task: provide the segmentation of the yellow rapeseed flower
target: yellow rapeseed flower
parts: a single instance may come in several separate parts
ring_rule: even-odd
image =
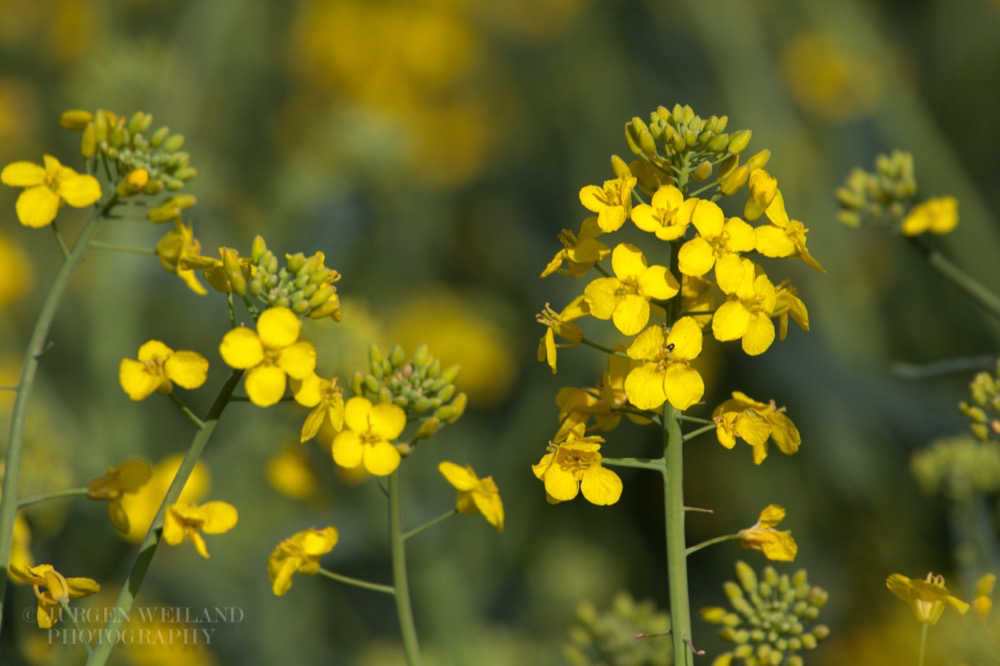
[[[805,331],[809,331],[809,322],[808,311],[803,301],[798,297],[796,288],[792,287],[789,280],[783,280],[776,288],[776,296],[774,309],[770,316],[778,318],[778,329],[779,339],[784,340],[787,334],[789,317],[794,321]]]
[[[756,525],[739,531],[740,545],[744,548],[761,551],[769,560],[780,561],[793,561],[797,553],[797,545],[791,535],[791,531],[781,531],[773,528],[785,518],[785,509],[777,505],[770,505],[762,511]]]
[[[626,351],[629,358],[643,362],[630,371],[624,383],[624,390],[629,400],[635,407],[645,410],[658,409],[666,400],[678,410],[684,410],[700,400],[704,392],[704,382],[700,374],[689,366],[689,362],[697,357],[702,349],[702,330],[693,317],[681,317],[667,333],[663,326],[651,326],[638,335]]]
[[[49,564],[43,564],[35,566],[21,566],[11,562],[9,572],[17,580],[32,585],[38,602],[37,613],[37,626],[42,629],[49,629],[60,619],[62,608],[61,603],[67,603],[71,599],[84,597],[100,591],[100,585],[94,580],[87,578],[66,578]]]
[[[30,550],[31,534],[31,528],[21,512],[15,514],[15,519],[10,557],[11,566],[16,566],[23,569],[34,565],[34,558]],[[8,570],[8,578],[15,580],[10,572]]]
[[[770,317],[776,306],[776,289],[766,275],[750,259],[742,259],[743,272],[739,280],[735,280],[736,275],[727,275],[727,280],[719,279],[719,288],[728,295],[727,301],[716,310],[712,320],[712,331],[715,338],[721,341],[741,340],[743,351],[752,356],[761,354],[770,347],[775,338],[775,327]]]
[[[129,460],[116,467],[108,468],[105,474],[88,482],[88,498],[109,501],[109,513],[112,524],[117,530],[123,533],[128,533],[130,528],[129,517],[122,503],[122,497],[126,494],[135,494],[149,482],[152,477],[152,469],[148,463],[138,460]]]
[[[143,539],[153,520],[183,460],[183,454],[175,454],[165,458],[153,467],[152,478],[135,493],[126,493],[120,497],[120,501],[128,517],[129,531],[121,535],[128,541],[138,543]],[[196,464],[182,490],[178,502],[197,502],[204,496],[210,485],[210,475],[206,465],[200,459]]]
[[[504,527],[504,511],[498,488],[491,476],[480,479],[475,473],[471,466],[462,467],[452,462],[444,461],[439,464],[438,469],[446,479],[457,491],[456,509],[461,513],[468,514],[481,513],[488,522],[502,532]]]
[[[754,228],[755,244],[754,249],[765,256],[772,257],[800,257],[810,266],[818,270],[825,272],[821,265],[810,255],[806,245],[807,228],[799,221],[790,219],[786,212],[781,192],[777,190],[775,196],[765,212],[771,223]]]
[[[155,251],[162,264],[166,269],[180,277],[191,290],[200,295],[206,295],[207,291],[195,275],[195,270],[190,266],[201,256],[200,252],[201,248],[200,242],[193,236],[193,228],[189,225],[185,225],[177,218],[173,229],[165,234],[156,244]]]
[[[399,466],[401,455],[397,449],[391,442],[401,434],[406,424],[406,413],[396,405],[387,403],[375,405],[363,397],[353,397],[345,405],[344,422],[348,429],[338,434],[333,443],[332,450],[333,460],[341,467],[352,468],[362,465],[370,473],[377,476],[388,476]]]
[[[283,596],[291,587],[293,574],[298,573],[304,575],[315,575],[320,569],[319,558],[333,549],[339,540],[338,531],[332,525],[322,529],[312,528],[299,532],[284,540],[278,545],[268,558],[268,572],[272,585],[272,591],[277,596]]]
[[[578,345],[583,337],[583,332],[573,321],[580,318],[589,313],[589,306],[583,295],[579,295],[570,302],[561,312],[557,313],[547,304],[544,311],[536,316],[536,321],[546,326],[547,330],[539,342],[537,353],[538,361],[547,361],[555,375],[557,364],[557,349],[572,348]],[[556,334],[568,342],[558,345],[555,340]]]
[[[162,534],[164,541],[170,545],[179,545],[189,537],[199,554],[205,558],[209,558],[202,532],[206,534],[222,534],[233,528],[238,523],[238,513],[235,507],[225,501],[211,501],[200,505],[183,502],[174,503],[168,507],[164,519]]]
[[[771,204],[778,192],[776,179],[763,169],[751,170],[748,187],[750,196],[744,208],[744,218],[748,221],[753,221],[759,218]]]
[[[597,222],[600,229],[606,233],[612,232],[620,228],[629,216],[631,208],[632,191],[637,181],[635,177],[624,175],[613,180],[605,181],[602,188],[592,184],[580,189],[579,197],[582,204],[589,210],[598,214]]]
[[[929,199],[913,207],[902,221],[901,226],[901,232],[907,236],[915,236],[929,231],[935,234],[945,234],[953,230],[958,224],[957,200],[949,196]]]
[[[754,249],[754,229],[742,219],[735,217],[726,220],[722,209],[713,202],[701,199],[694,209],[691,220],[699,233],[696,237],[686,242],[681,248],[678,255],[679,269],[683,274],[695,277],[701,277],[714,267],[717,281],[734,281],[734,275],[743,276],[739,252],[746,252]]]
[[[536,477],[544,482],[548,502],[553,503],[572,500],[582,491],[585,500],[597,505],[612,505],[619,500],[623,487],[620,477],[614,472],[601,466],[600,444],[605,440],[598,436],[585,436],[584,424],[579,424],[573,428],[562,432],[562,437],[548,444],[550,451],[532,468]]]
[[[753,449],[754,463],[759,464],[766,458],[768,450],[767,441],[771,438],[782,452],[789,455],[794,454],[801,446],[801,437],[795,425],[784,413],[784,408],[778,408],[772,400],[769,404],[757,401],[741,392],[734,391],[731,399],[718,406],[713,412],[713,420],[717,425],[716,433],[720,444],[729,449],[733,449],[737,437],[745,440]]]
[[[914,612],[919,623],[933,625],[937,623],[944,611],[946,604],[963,616],[970,609],[968,604],[951,595],[944,584],[944,577],[940,575],[936,576],[929,572],[924,580],[915,580],[898,573],[890,574],[886,581],[887,588],[896,596],[909,604]]]
[[[612,252],[612,266],[615,276],[598,278],[587,285],[584,293],[591,315],[599,319],[612,319],[616,327],[625,335],[635,335],[647,324],[650,314],[650,299],[667,300],[679,292],[679,283],[666,267],[657,265],[648,266],[644,254],[634,245],[621,243]]]
[[[695,198],[685,199],[679,189],[672,185],[665,185],[656,190],[649,204],[640,204],[632,209],[631,218],[637,227],[646,232],[654,233],[659,240],[672,241],[682,237],[685,233],[691,220],[693,211],[699,200]]]
[[[337,385],[337,378],[325,379],[318,376],[314,373],[301,380],[292,380],[293,397],[297,403],[313,409],[306,418],[300,436],[300,441],[305,442],[314,437],[324,428],[329,432],[338,432],[343,429],[345,408],[342,388]]]
[[[71,168],[64,166],[54,157],[45,154],[43,158],[44,166],[24,161],[8,164],[0,173],[0,181],[9,186],[26,188],[18,197],[16,204],[18,218],[22,225],[37,228],[47,226],[54,220],[63,202],[78,208],[89,206],[101,198],[100,184],[93,176],[79,174]]]
[[[564,262],[567,266],[566,271],[575,277],[580,277],[596,264],[612,252],[607,246],[596,239],[604,231],[598,226],[597,217],[588,217],[583,221],[578,235],[568,230],[563,230],[558,237],[564,247],[557,253],[539,276],[543,278],[561,269]]]
[[[142,345],[138,352],[138,360],[125,358],[120,362],[119,377],[121,387],[132,400],[137,401],[147,398],[154,392],[165,394],[171,393],[174,383],[186,389],[194,389],[200,387],[206,381],[209,364],[205,358],[193,351],[175,351],[159,340],[150,340]]]
[[[258,319],[256,332],[244,327],[235,328],[226,333],[220,345],[220,353],[226,363],[233,368],[248,370],[245,381],[245,387],[251,402],[260,407],[267,407],[280,401],[285,392],[288,377],[302,380],[314,373],[317,352],[311,343],[298,340],[302,322],[289,308],[273,307],[263,312]]]

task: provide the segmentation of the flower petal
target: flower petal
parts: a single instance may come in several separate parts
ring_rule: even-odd
[[[344,431],[337,435],[332,446],[332,455],[336,464],[347,469],[351,469],[355,468],[362,463],[364,455],[364,447],[361,443],[360,437],[354,431]]]
[[[285,392],[287,382],[285,373],[276,366],[262,364],[255,367],[248,372],[245,381],[245,388],[251,402],[260,407],[268,407],[280,401]]]
[[[194,389],[203,385],[206,380],[209,362],[198,353],[191,351],[178,351],[169,356],[164,366],[167,377],[180,386],[186,389]]]
[[[397,449],[386,441],[381,441],[366,447],[363,454],[364,464],[367,471],[373,475],[378,476],[386,476],[394,472],[399,465],[401,458],[400,454]]]
[[[376,405],[372,410],[369,418],[371,431],[387,440],[392,440],[398,437],[402,432],[406,424],[406,414],[403,409],[396,405],[387,403]]]
[[[73,173],[74,175],[60,179],[58,194],[70,205],[77,208],[89,206],[101,198],[101,188],[97,179],[89,175],[82,175]]]
[[[238,327],[226,333],[220,345],[220,354],[227,365],[236,369],[248,369],[260,364],[264,359],[264,350],[260,339],[255,332],[245,327]]]
[[[597,464],[592,464],[584,473],[581,482],[581,490],[586,500],[596,505],[613,505],[620,499],[623,487],[622,481],[616,473]]]
[[[25,161],[18,161],[5,166],[0,174],[0,182],[9,186],[16,187],[33,187],[38,185],[42,185],[45,181],[46,173],[45,168],[37,164]]]
[[[298,338],[301,327],[301,323],[297,316],[289,309],[284,307],[272,307],[260,315],[257,324],[257,332],[264,346],[274,349],[280,349],[293,344]]]
[[[120,364],[119,373],[119,381],[124,392],[134,401],[140,401],[150,396],[160,386],[162,378],[148,372],[145,364],[133,359],[123,359]]]
[[[205,519],[201,529],[205,534],[218,534],[226,532],[233,528],[238,523],[238,513],[236,508],[232,505],[223,501],[210,501],[200,506],[205,511]]]
[[[684,410],[700,400],[704,393],[704,381],[698,372],[682,364],[671,364],[666,370],[663,377],[663,390],[667,399],[677,410]]]
[[[302,379],[312,374],[315,370],[317,354],[314,346],[310,342],[302,341],[284,347],[280,352],[277,363],[280,368],[290,376],[297,379]]]
[[[475,488],[479,483],[479,479],[470,467],[462,467],[454,463],[446,461],[442,461],[438,466],[440,472],[452,486],[459,490],[469,491]]]
[[[46,186],[36,186],[25,190],[19,196],[16,202],[16,210],[19,221],[25,226],[35,228],[43,227],[51,223],[57,214],[60,202],[59,196]]]
[[[632,370],[626,378],[624,385],[625,392],[628,399],[637,409],[655,409],[661,406],[666,400],[666,394],[663,388],[663,373],[657,369],[655,364],[645,364]]]

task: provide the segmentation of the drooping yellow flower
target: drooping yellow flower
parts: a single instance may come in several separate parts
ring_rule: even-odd
[[[601,465],[600,445],[605,440],[598,436],[585,436],[583,423],[570,430],[564,431],[561,438],[549,443],[549,450],[532,469],[536,477],[544,482],[547,498],[551,504],[574,499],[581,490],[586,500],[597,505],[612,505],[619,500],[623,486],[617,474]]]
[[[17,197],[16,208],[18,218],[22,225],[35,228],[47,226],[54,220],[63,202],[78,208],[89,206],[101,198],[100,184],[93,176],[79,174],[71,168],[61,165],[57,159],[48,155],[43,155],[44,166],[24,161],[8,164],[0,173],[0,181],[9,186],[27,188]]]
[[[127,493],[121,496],[120,501],[128,517],[129,530],[121,536],[131,543],[138,543],[143,539],[152,522],[183,459],[183,455],[177,454],[166,457],[153,467],[152,478],[135,493]],[[178,502],[197,502],[203,497],[211,484],[209,472],[204,462],[198,460],[181,493]]]
[[[602,231],[606,233],[612,232],[620,228],[628,217],[631,210],[631,203],[632,191],[637,181],[635,177],[623,175],[613,180],[606,180],[602,188],[592,184],[580,189],[579,197],[582,204],[589,210],[598,214],[597,224]]]
[[[200,505],[183,502],[174,503],[168,507],[164,519],[162,534],[164,541],[170,545],[179,545],[189,537],[199,554],[205,558],[209,558],[202,532],[206,534],[222,534],[233,528],[238,523],[238,513],[235,507],[225,501],[211,501]]]
[[[737,437],[744,439],[753,449],[754,462],[759,465],[766,457],[768,452],[767,441],[771,438],[782,452],[789,455],[794,454],[801,446],[801,437],[795,425],[784,413],[785,407],[778,408],[773,401],[766,403],[754,400],[742,392],[734,391],[731,399],[718,406],[713,412],[713,420],[716,424],[717,437],[720,444],[729,449],[734,448]]]
[[[946,604],[962,616],[970,609],[968,604],[951,595],[944,584],[944,577],[940,575],[936,576],[929,572],[924,580],[917,580],[911,579],[901,574],[891,574],[886,581],[887,588],[896,596],[909,604],[914,612],[919,623],[933,625],[937,623],[944,611]]]
[[[810,255],[806,245],[806,237],[808,230],[800,221],[790,219],[786,212],[781,192],[777,191],[771,203],[767,208],[765,212],[771,224],[759,226],[754,229],[755,241],[755,249],[764,256],[773,257],[789,257],[798,256],[810,266],[818,270],[825,272],[822,266]]]
[[[672,241],[682,237],[686,231],[691,219],[693,211],[699,200],[695,198],[685,199],[679,189],[672,185],[665,185],[656,190],[649,204],[639,204],[632,209],[631,218],[637,227],[646,232],[654,233],[659,240]]]
[[[439,464],[438,469],[445,478],[457,491],[456,508],[461,513],[468,514],[481,513],[488,522],[502,532],[504,527],[504,511],[498,488],[491,477],[478,478],[471,466],[462,467],[452,462],[444,461]]]
[[[406,424],[406,413],[396,405],[387,403],[375,405],[363,397],[353,397],[346,403],[344,422],[348,429],[338,434],[333,443],[332,450],[333,460],[341,467],[352,468],[362,465],[370,473],[376,476],[386,476],[395,471],[402,457],[396,447],[391,442],[401,434]]]
[[[597,278],[587,285],[584,294],[592,316],[604,320],[613,319],[615,325],[624,335],[635,335],[647,324],[650,313],[650,299],[667,300],[679,292],[679,283],[666,267],[657,265],[648,266],[644,254],[634,245],[621,243],[612,252],[612,266],[615,277]]]
[[[538,361],[547,361],[554,375],[556,373],[558,349],[572,348],[578,345],[583,337],[583,331],[573,321],[580,318],[589,313],[589,306],[583,295],[579,295],[570,302],[561,312],[557,313],[547,304],[544,311],[536,316],[536,320],[547,327],[546,332],[539,342],[537,353]],[[568,342],[557,345],[555,340],[556,334]]]
[[[175,351],[159,340],[150,340],[142,345],[138,352],[138,360],[125,358],[120,362],[119,377],[121,387],[132,400],[139,401],[148,397],[153,393],[170,394],[174,383],[186,389],[194,389],[200,387],[206,381],[209,362],[199,354],[193,351]]]
[[[246,284],[253,276],[256,268],[250,257],[240,257],[237,250],[227,247],[219,247],[219,258],[208,257],[195,253],[184,254],[179,260],[178,265],[179,270],[187,271],[202,270],[202,274],[212,287],[221,293],[227,294],[232,293],[245,294]]]
[[[803,301],[798,297],[796,288],[792,287],[789,280],[783,280],[776,288],[776,296],[774,309],[771,313],[771,317],[777,317],[779,324],[778,329],[779,339],[784,340],[787,334],[789,317],[793,320],[805,331],[809,331],[809,324],[808,311]]]
[[[129,460],[116,467],[108,468],[105,474],[88,482],[88,497],[92,499],[109,501],[109,513],[112,524],[119,532],[128,533],[130,528],[129,517],[122,503],[122,497],[126,494],[135,494],[147,484],[152,477],[152,469],[148,463],[138,460]]]
[[[245,381],[245,387],[251,402],[260,407],[266,407],[279,402],[285,392],[288,377],[303,380],[314,372],[316,361],[316,350],[310,342],[298,341],[302,323],[289,308],[273,307],[263,312],[258,319],[256,332],[244,327],[235,328],[226,333],[220,346],[220,354],[230,367],[248,370]]]
[[[20,566],[12,562],[9,569],[10,574],[17,580],[32,585],[38,602],[37,613],[37,626],[42,629],[49,629],[60,619],[62,610],[61,603],[67,603],[71,599],[88,596],[100,591],[100,585],[94,580],[87,578],[66,578],[49,564],[43,564],[35,566]]]
[[[201,248],[200,242],[194,237],[192,225],[184,225],[178,217],[173,229],[165,234],[156,244],[155,249],[158,257],[165,268],[180,277],[191,290],[200,295],[206,295],[207,291],[197,278],[194,269],[189,267],[201,256],[200,252]]]
[[[559,235],[559,239],[564,247],[553,258],[539,276],[544,278],[560,269],[564,262],[567,266],[566,272],[575,277],[580,277],[593,267],[597,262],[603,260],[611,251],[607,246],[596,239],[604,231],[598,226],[597,217],[588,217],[583,221],[578,235],[574,234],[568,230],[563,230]]]
[[[742,275],[740,252],[746,252],[754,249],[754,228],[738,217],[726,219],[722,210],[715,202],[700,200],[692,213],[692,222],[698,231],[698,236],[686,242],[681,248],[678,255],[679,269],[683,274],[695,277],[701,277],[714,267],[717,281],[733,281],[736,274]]]
[[[337,385],[337,378],[325,379],[318,376],[314,373],[301,380],[292,380],[293,395],[296,402],[305,407],[313,408],[305,420],[300,436],[300,441],[305,442],[314,437],[325,427],[330,429],[334,432],[338,432],[343,429],[345,405],[342,388]]]
[[[339,538],[338,531],[332,525],[322,529],[312,528],[299,532],[284,540],[277,546],[268,559],[268,572],[272,585],[272,591],[277,596],[283,596],[291,587],[293,574],[298,573],[304,575],[315,575],[320,569],[319,558],[334,548]]]
[[[700,374],[689,366],[689,362],[700,354],[702,347],[702,330],[693,317],[681,317],[667,333],[663,326],[651,326],[641,333],[625,351],[629,357],[643,362],[629,372],[624,384],[624,390],[629,400],[635,407],[645,410],[657,409],[666,401],[679,410],[684,410],[700,400],[704,392],[704,383]]]
[[[901,232],[907,236],[915,236],[929,231],[937,235],[945,234],[953,230],[958,225],[957,200],[949,196],[932,198],[913,207],[902,221],[901,226]]]
[[[741,546],[748,549],[757,550],[763,553],[768,559],[776,561],[793,561],[797,553],[797,545],[791,535],[790,531],[781,531],[773,528],[785,518],[785,508],[772,504],[765,508],[761,513],[757,522],[754,526],[740,530],[739,534]]]
[[[748,259],[742,259],[742,279],[729,281],[736,276],[727,276],[726,280],[719,279],[719,285],[723,292],[727,294],[727,302],[720,306],[715,313],[712,320],[712,329],[714,337],[722,342],[740,339],[744,352],[752,356],[759,355],[768,349],[775,338],[775,327],[771,319],[776,304],[776,290],[766,275]]]

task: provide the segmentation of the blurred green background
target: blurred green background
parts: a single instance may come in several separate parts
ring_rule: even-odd
[[[962,220],[955,234],[935,242],[988,286],[1000,290],[995,151],[1000,142],[1000,4],[994,0],[673,2],[570,0],[193,1],[7,0],[0,2],[0,163],[54,156],[78,168],[78,135],[58,128],[58,115],[67,108],[143,111],[182,134],[200,175],[187,188],[200,202],[187,216],[208,255],[224,244],[247,252],[256,233],[278,252],[322,252],[342,275],[343,322],[312,325],[305,334],[320,347],[320,369],[346,377],[365,366],[368,344],[429,343],[433,353],[464,368],[459,384],[470,396],[468,413],[404,464],[405,513],[411,526],[447,510],[454,496],[435,468],[445,458],[494,476],[505,502],[508,530],[500,536],[479,517],[458,517],[410,542],[409,558],[418,627],[428,664],[557,664],[579,600],[606,606],[620,588],[667,607],[660,486],[636,470],[622,470],[624,496],[610,509],[578,501],[550,507],[531,471],[557,427],[556,390],[595,382],[603,359],[586,347],[562,353],[557,377],[534,359],[543,304],[561,308],[585,284],[563,275],[538,280],[563,228],[576,229],[585,214],[576,192],[611,176],[609,155],[627,156],[623,123],[676,101],[754,132],[749,154],[767,148],[790,214],[810,227],[809,248],[828,273],[794,262],[782,267],[809,308],[811,325],[754,359],[713,343],[705,415],[734,389],[784,404],[803,435],[803,447],[793,458],[775,452],[758,468],[744,445],[727,452],[709,435],[688,445],[686,503],[715,511],[689,517],[690,543],[751,525],[767,503],[783,504],[800,549],[796,563],[831,594],[824,616],[833,636],[806,659],[809,664],[913,663],[918,629],[907,608],[884,589],[888,573],[944,572],[963,598],[973,581],[955,579],[945,502],[922,494],[908,467],[912,452],[967,427],[959,409],[971,371],[914,382],[892,374],[891,365],[996,353],[999,328],[895,237],[838,226],[833,192],[852,168],[896,147],[914,152],[921,196],[956,195]],[[212,558],[205,562],[189,547],[160,549],[137,606],[239,607],[242,621],[219,628],[207,653],[120,650],[118,663],[396,664],[402,660],[392,599],[324,580],[298,577],[285,598],[271,595],[265,559],[281,539],[308,526],[336,525],[342,540],[323,564],[339,573],[389,582],[385,508],[377,483],[342,479],[318,445],[294,449],[303,411],[287,405],[265,410],[238,403],[228,411],[204,456],[213,480],[205,499],[225,499],[240,508],[240,523],[230,534],[208,539]],[[22,483],[25,496],[80,484],[132,455],[154,462],[187,448],[191,429],[165,399],[132,404],[117,384],[117,363],[150,337],[202,352],[213,363],[208,385],[189,399],[202,412],[226,373],[215,348],[229,321],[222,296],[196,297],[152,257],[101,253],[86,262],[56,323],[33,407]],[[13,188],[0,190],[0,384],[16,383],[22,350],[60,257],[51,236],[16,224]],[[93,577],[115,594],[135,548],[115,535],[101,503],[64,500],[28,511],[35,557],[69,575]],[[50,649],[43,633],[19,615],[34,602],[30,589],[17,586],[3,626],[2,663],[78,663],[82,648]],[[760,567],[764,558],[729,544],[701,553],[690,562],[693,608],[719,604],[736,558]],[[316,488],[304,498],[287,497],[267,482],[267,461],[287,447],[306,457]],[[606,455],[655,455],[656,436],[627,423],[607,438]],[[123,220],[106,226],[102,239],[152,246],[165,229]],[[712,654],[722,650],[712,627],[695,619],[695,644]],[[65,209],[58,223],[72,234],[84,213]]]

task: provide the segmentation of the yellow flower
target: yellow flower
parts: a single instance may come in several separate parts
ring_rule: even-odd
[[[601,465],[600,443],[605,440],[598,436],[584,436],[584,424],[579,424],[570,430],[562,432],[562,438],[549,443],[550,452],[545,454],[537,465],[532,466],[535,476],[544,482],[547,498],[551,504],[574,499],[581,490],[586,500],[597,505],[612,505],[619,500],[623,485],[617,474]]]
[[[129,460],[116,467],[109,468],[104,475],[88,482],[88,498],[102,500],[109,500],[109,513],[112,524],[117,530],[123,533],[128,533],[130,528],[129,517],[122,503],[122,497],[126,494],[135,494],[149,482],[152,477],[152,468],[146,462],[137,460]]]
[[[704,383],[700,374],[689,366],[689,362],[700,354],[702,347],[702,331],[693,317],[681,317],[667,333],[662,326],[651,326],[641,333],[626,350],[628,357],[644,362],[629,372],[624,384],[624,390],[629,400],[635,407],[645,410],[656,409],[666,401],[679,410],[684,410],[700,400],[704,392]]]
[[[961,615],[965,614],[969,608],[968,604],[951,595],[944,585],[944,577],[940,575],[936,576],[929,572],[924,580],[914,580],[900,574],[891,574],[886,581],[887,588],[896,596],[909,604],[913,609],[918,621],[923,624],[933,625],[937,623],[944,611],[946,604],[952,608]]]
[[[301,329],[301,322],[289,308],[275,307],[262,312],[258,320],[256,333],[248,328],[241,327],[230,330],[224,337],[220,346],[220,353],[226,363],[235,369],[249,369],[245,381],[245,387],[251,402],[260,407],[266,407],[277,403],[284,395],[287,383],[286,375],[296,379],[304,379],[314,372],[317,352],[311,343],[297,340]]]
[[[672,241],[682,237],[686,231],[691,219],[693,211],[699,200],[695,197],[685,200],[679,189],[672,185],[665,185],[656,190],[651,200],[651,204],[641,204],[632,209],[631,219],[641,230],[655,234],[658,239],[666,241]]]
[[[929,199],[913,207],[902,221],[901,228],[903,235],[910,236],[918,235],[928,231],[935,234],[945,234],[953,230],[958,224],[957,200],[949,196]]]
[[[152,522],[183,459],[183,455],[178,454],[167,457],[154,466],[151,479],[134,494],[126,493],[119,499],[128,517],[129,529],[127,533],[122,535],[127,541],[138,543],[143,539]],[[178,502],[197,502],[207,491],[210,484],[210,475],[206,465],[199,459],[181,492]]]
[[[750,174],[748,187],[750,195],[744,209],[744,218],[748,221],[753,221],[759,218],[767,209],[778,194],[776,179],[763,169],[754,169]]]
[[[536,321],[548,327],[546,332],[539,342],[537,353],[538,361],[546,360],[555,375],[557,362],[557,350],[576,347],[583,338],[583,331],[572,321],[589,313],[589,307],[583,295],[579,295],[574,299],[558,314],[547,303],[544,311],[536,316]],[[569,342],[562,344],[557,344],[554,339],[556,334]]]
[[[30,550],[31,534],[31,530],[27,521],[23,516],[21,512],[15,513],[15,519],[10,558],[10,563],[12,567],[27,568],[33,566],[34,562],[33,556]],[[13,580],[12,574],[8,571],[8,577]]]
[[[759,253],[769,257],[800,257],[810,266],[818,270],[825,272],[821,265],[810,255],[806,246],[806,237],[808,230],[801,222],[789,218],[785,209],[781,192],[777,191],[774,198],[765,212],[771,224],[760,226],[754,229],[755,243],[754,247]]]
[[[235,292],[241,295],[245,293],[247,281],[253,277],[256,268],[253,264],[251,257],[239,257],[238,251],[232,248],[219,247],[219,258],[207,257],[196,253],[182,255],[178,263],[178,269],[186,271],[202,270],[204,278],[208,281],[211,286],[221,293],[229,294]]]
[[[200,295],[206,295],[207,291],[197,278],[193,269],[189,267],[200,255],[201,244],[193,235],[193,228],[189,225],[185,225],[177,218],[173,229],[165,234],[156,244],[155,249],[158,257],[165,268],[180,277],[191,290]]]
[[[737,437],[742,438],[753,447],[754,462],[759,465],[767,456],[767,440],[771,438],[782,452],[789,455],[794,454],[801,445],[801,437],[795,425],[784,413],[785,408],[777,408],[773,400],[767,404],[754,400],[742,392],[734,391],[731,399],[721,404],[713,412],[713,420],[717,425],[716,433],[720,444],[729,449],[733,449]]]
[[[590,211],[598,213],[597,223],[600,229],[606,233],[614,231],[620,228],[628,217],[631,209],[632,190],[637,182],[636,177],[622,176],[616,179],[605,181],[603,187],[592,185],[586,186],[580,190],[579,197],[582,204]]]
[[[162,534],[164,541],[170,545],[179,545],[189,537],[199,554],[205,558],[209,557],[201,532],[208,534],[222,534],[233,528],[238,523],[238,513],[235,507],[225,501],[211,501],[200,505],[183,502],[174,503],[168,507],[164,519]]]
[[[679,283],[666,267],[657,265],[647,266],[646,259],[640,250],[632,244],[621,243],[612,252],[612,267],[616,277],[597,278],[586,286],[584,294],[592,316],[604,320],[613,319],[615,325],[624,335],[635,335],[647,324],[650,313],[650,299],[669,299],[679,292]]]
[[[802,300],[798,298],[796,289],[792,287],[789,280],[783,280],[776,288],[776,297],[774,309],[771,313],[771,317],[777,317],[779,322],[779,339],[784,340],[787,334],[789,316],[805,331],[809,330],[808,310]]]
[[[138,353],[138,360],[124,358],[120,363],[119,378],[121,387],[132,400],[137,401],[145,399],[154,392],[165,394],[171,393],[174,383],[186,389],[194,389],[203,385],[206,380],[209,363],[204,357],[193,351],[174,351],[159,340],[150,340],[141,346]]]
[[[776,302],[776,290],[766,275],[748,259],[742,259],[742,274],[739,280],[735,280],[735,274],[719,281],[719,286],[728,297],[727,302],[720,306],[713,316],[712,325],[713,336],[718,340],[725,341],[740,339],[744,352],[752,356],[759,355],[769,348],[775,337],[775,328],[771,318]]]
[[[0,233],[0,309],[17,300],[31,289],[34,280],[33,275],[34,271],[29,257],[25,251],[9,237]]]
[[[797,553],[797,545],[791,535],[791,531],[780,531],[773,528],[785,518],[785,508],[772,504],[765,508],[754,526],[740,530],[739,534],[741,546],[745,548],[760,551],[770,560],[779,561],[793,561]]]
[[[92,176],[79,174],[71,168],[62,166],[56,158],[45,154],[43,158],[44,166],[22,161],[9,164],[0,173],[0,181],[9,186],[26,188],[19,196],[16,203],[17,215],[22,225],[37,228],[46,226],[54,220],[59,208],[64,202],[78,208],[89,206],[101,198],[101,190],[99,182]]]
[[[311,496],[315,491],[318,482],[300,442],[292,446],[287,446],[268,460],[266,467],[266,475],[269,485],[280,493],[293,499],[305,499]]]
[[[678,255],[679,269],[683,274],[695,277],[701,277],[714,267],[717,281],[733,282],[735,274],[742,276],[742,268],[739,253],[754,250],[754,229],[742,219],[736,217],[726,220],[720,207],[712,201],[700,200],[694,210],[692,216],[692,222],[698,231],[699,235],[685,243],[681,248]]]
[[[329,526],[322,529],[312,528],[299,532],[281,542],[268,558],[268,572],[272,585],[272,591],[277,596],[283,596],[291,587],[293,574],[314,575],[320,570],[319,558],[333,549],[340,538],[336,528]]]
[[[974,589],[975,595],[972,606],[977,615],[984,621],[989,617],[993,605],[991,597],[996,579],[996,575],[992,573],[987,573],[980,578],[976,583]]]
[[[36,566],[19,566],[12,562],[9,571],[14,579],[32,585],[38,602],[37,613],[37,626],[42,629],[49,629],[60,619],[62,608],[60,603],[66,603],[71,599],[84,597],[95,593],[100,590],[100,585],[94,580],[87,578],[67,578],[58,572],[49,563]]]
[[[563,263],[567,264],[566,272],[576,277],[580,277],[611,252],[608,247],[596,239],[603,231],[598,225],[596,217],[587,217],[581,225],[579,236],[568,230],[563,230],[558,237],[564,247],[554,257],[539,276],[543,278],[561,269]]]
[[[321,378],[314,373],[301,380],[292,380],[293,395],[296,402],[305,407],[314,408],[306,418],[300,436],[300,441],[304,442],[316,436],[322,428],[332,429],[333,433],[343,429],[345,405],[343,397],[343,391],[337,384],[337,378],[325,379]]]
[[[332,452],[334,461],[341,467],[353,468],[363,464],[368,472],[379,477],[391,474],[399,465],[401,458],[399,451],[391,442],[401,434],[406,424],[406,413],[395,404],[382,404],[374,405],[363,397],[353,397],[346,403],[344,421],[348,429],[338,434],[333,443]]]
[[[488,522],[502,532],[504,527],[504,510],[498,489],[492,477],[478,478],[471,466],[462,467],[454,463],[444,461],[439,464],[438,469],[446,479],[457,491],[456,508],[461,513],[468,514],[481,513]]]

